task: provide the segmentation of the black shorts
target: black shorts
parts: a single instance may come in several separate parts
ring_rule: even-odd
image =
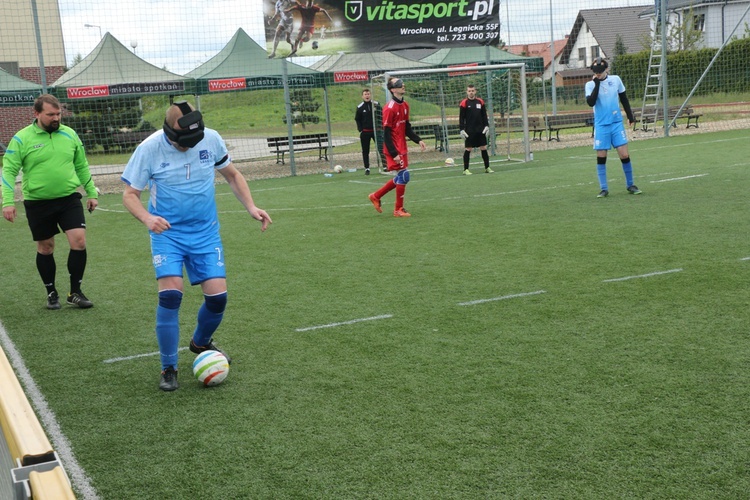
[[[51,238],[61,231],[86,227],[81,194],[76,192],[68,196],[49,200],[25,200],[24,205],[27,219],[34,241],[43,241]]]
[[[478,147],[487,146],[487,137],[480,132],[479,133],[471,134],[469,136],[465,141],[465,147],[470,148]]]

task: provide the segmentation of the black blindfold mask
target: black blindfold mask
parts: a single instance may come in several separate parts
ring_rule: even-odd
[[[191,148],[197,145],[203,139],[205,128],[200,111],[192,110],[186,101],[175,102],[174,105],[179,107],[183,114],[178,120],[180,129],[175,129],[168,125],[167,121],[164,122],[163,129],[168,139],[176,143],[182,147]]]
[[[404,85],[402,80],[401,79],[397,79],[388,82],[387,87],[389,90],[395,88],[403,88]]]

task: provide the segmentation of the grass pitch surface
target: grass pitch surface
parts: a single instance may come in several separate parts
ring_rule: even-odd
[[[158,391],[159,363],[153,330],[156,293],[146,229],[123,210],[119,195],[106,195],[88,221],[89,264],[82,289],[96,305],[93,309],[48,311],[34,262],[34,246],[24,219],[0,226],[5,279],[0,281],[3,304],[0,318],[69,442],[78,464],[102,498],[741,498],[749,492],[750,262],[746,131],[632,142],[629,150],[641,196],[627,195],[619,160],[609,153],[610,197],[598,200],[594,152],[588,147],[537,153],[529,164],[493,164],[494,175],[473,164],[474,176],[460,176],[460,169],[416,164],[405,197],[410,219],[392,218],[393,191],[383,199],[384,212],[377,215],[367,198],[387,177],[356,172],[326,178],[321,175],[251,182],[254,198],[275,220],[264,235],[224,185],[217,190],[229,277],[229,304],[216,340],[234,359],[228,380],[219,387],[205,389],[191,376],[192,353],[180,351],[180,390],[169,394]],[[187,288],[181,314],[182,344],[187,347],[201,298],[199,287]],[[58,288],[66,293],[66,239],[58,235]]]

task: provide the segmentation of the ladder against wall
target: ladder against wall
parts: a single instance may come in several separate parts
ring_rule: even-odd
[[[649,124],[655,124],[657,118],[659,114],[658,110],[660,99],[662,95],[662,82],[661,67],[663,54],[661,41],[663,28],[663,22],[657,22],[652,40],[643,100],[641,112],[639,118],[640,126],[643,131],[648,131]]]

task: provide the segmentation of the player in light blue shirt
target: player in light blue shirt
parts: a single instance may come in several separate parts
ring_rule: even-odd
[[[608,150],[614,147],[617,151],[621,161],[626,180],[627,191],[631,194],[642,194],[634,184],[632,166],[629,156],[627,135],[624,129],[620,108],[621,102],[631,126],[635,121],[634,116],[629,103],[624,85],[618,76],[608,74],[608,62],[599,56],[590,67],[594,74],[593,79],[585,84],[585,94],[588,105],[594,108],[594,149],[597,153],[597,172],[601,190],[598,197],[603,198],[609,195],[606,171],[606,163]]]
[[[153,264],[156,274],[159,296],[156,317],[156,334],[161,357],[162,371],[159,389],[170,391],[177,389],[177,369],[179,334],[179,310],[183,293],[183,267],[192,285],[201,285],[205,300],[198,313],[197,322],[189,347],[195,353],[218,349],[211,338],[221,322],[227,301],[226,271],[215,198],[214,178],[216,170],[226,179],[235,195],[253,218],[261,222],[261,230],[265,231],[272,221],[265,211],[255,206],[248,184],[240,172],[233,166],[223,139],[216,131],[204,127],[202,115],[184,100],[172,105],[167,110],[163,130],[156,132],[141,143],[130,159],[121,177],[126,184],[123,196],[123,205],[148,228],[151,240]],[[141,194],[147,187],[150,193],[146,209],[141,202]]]

